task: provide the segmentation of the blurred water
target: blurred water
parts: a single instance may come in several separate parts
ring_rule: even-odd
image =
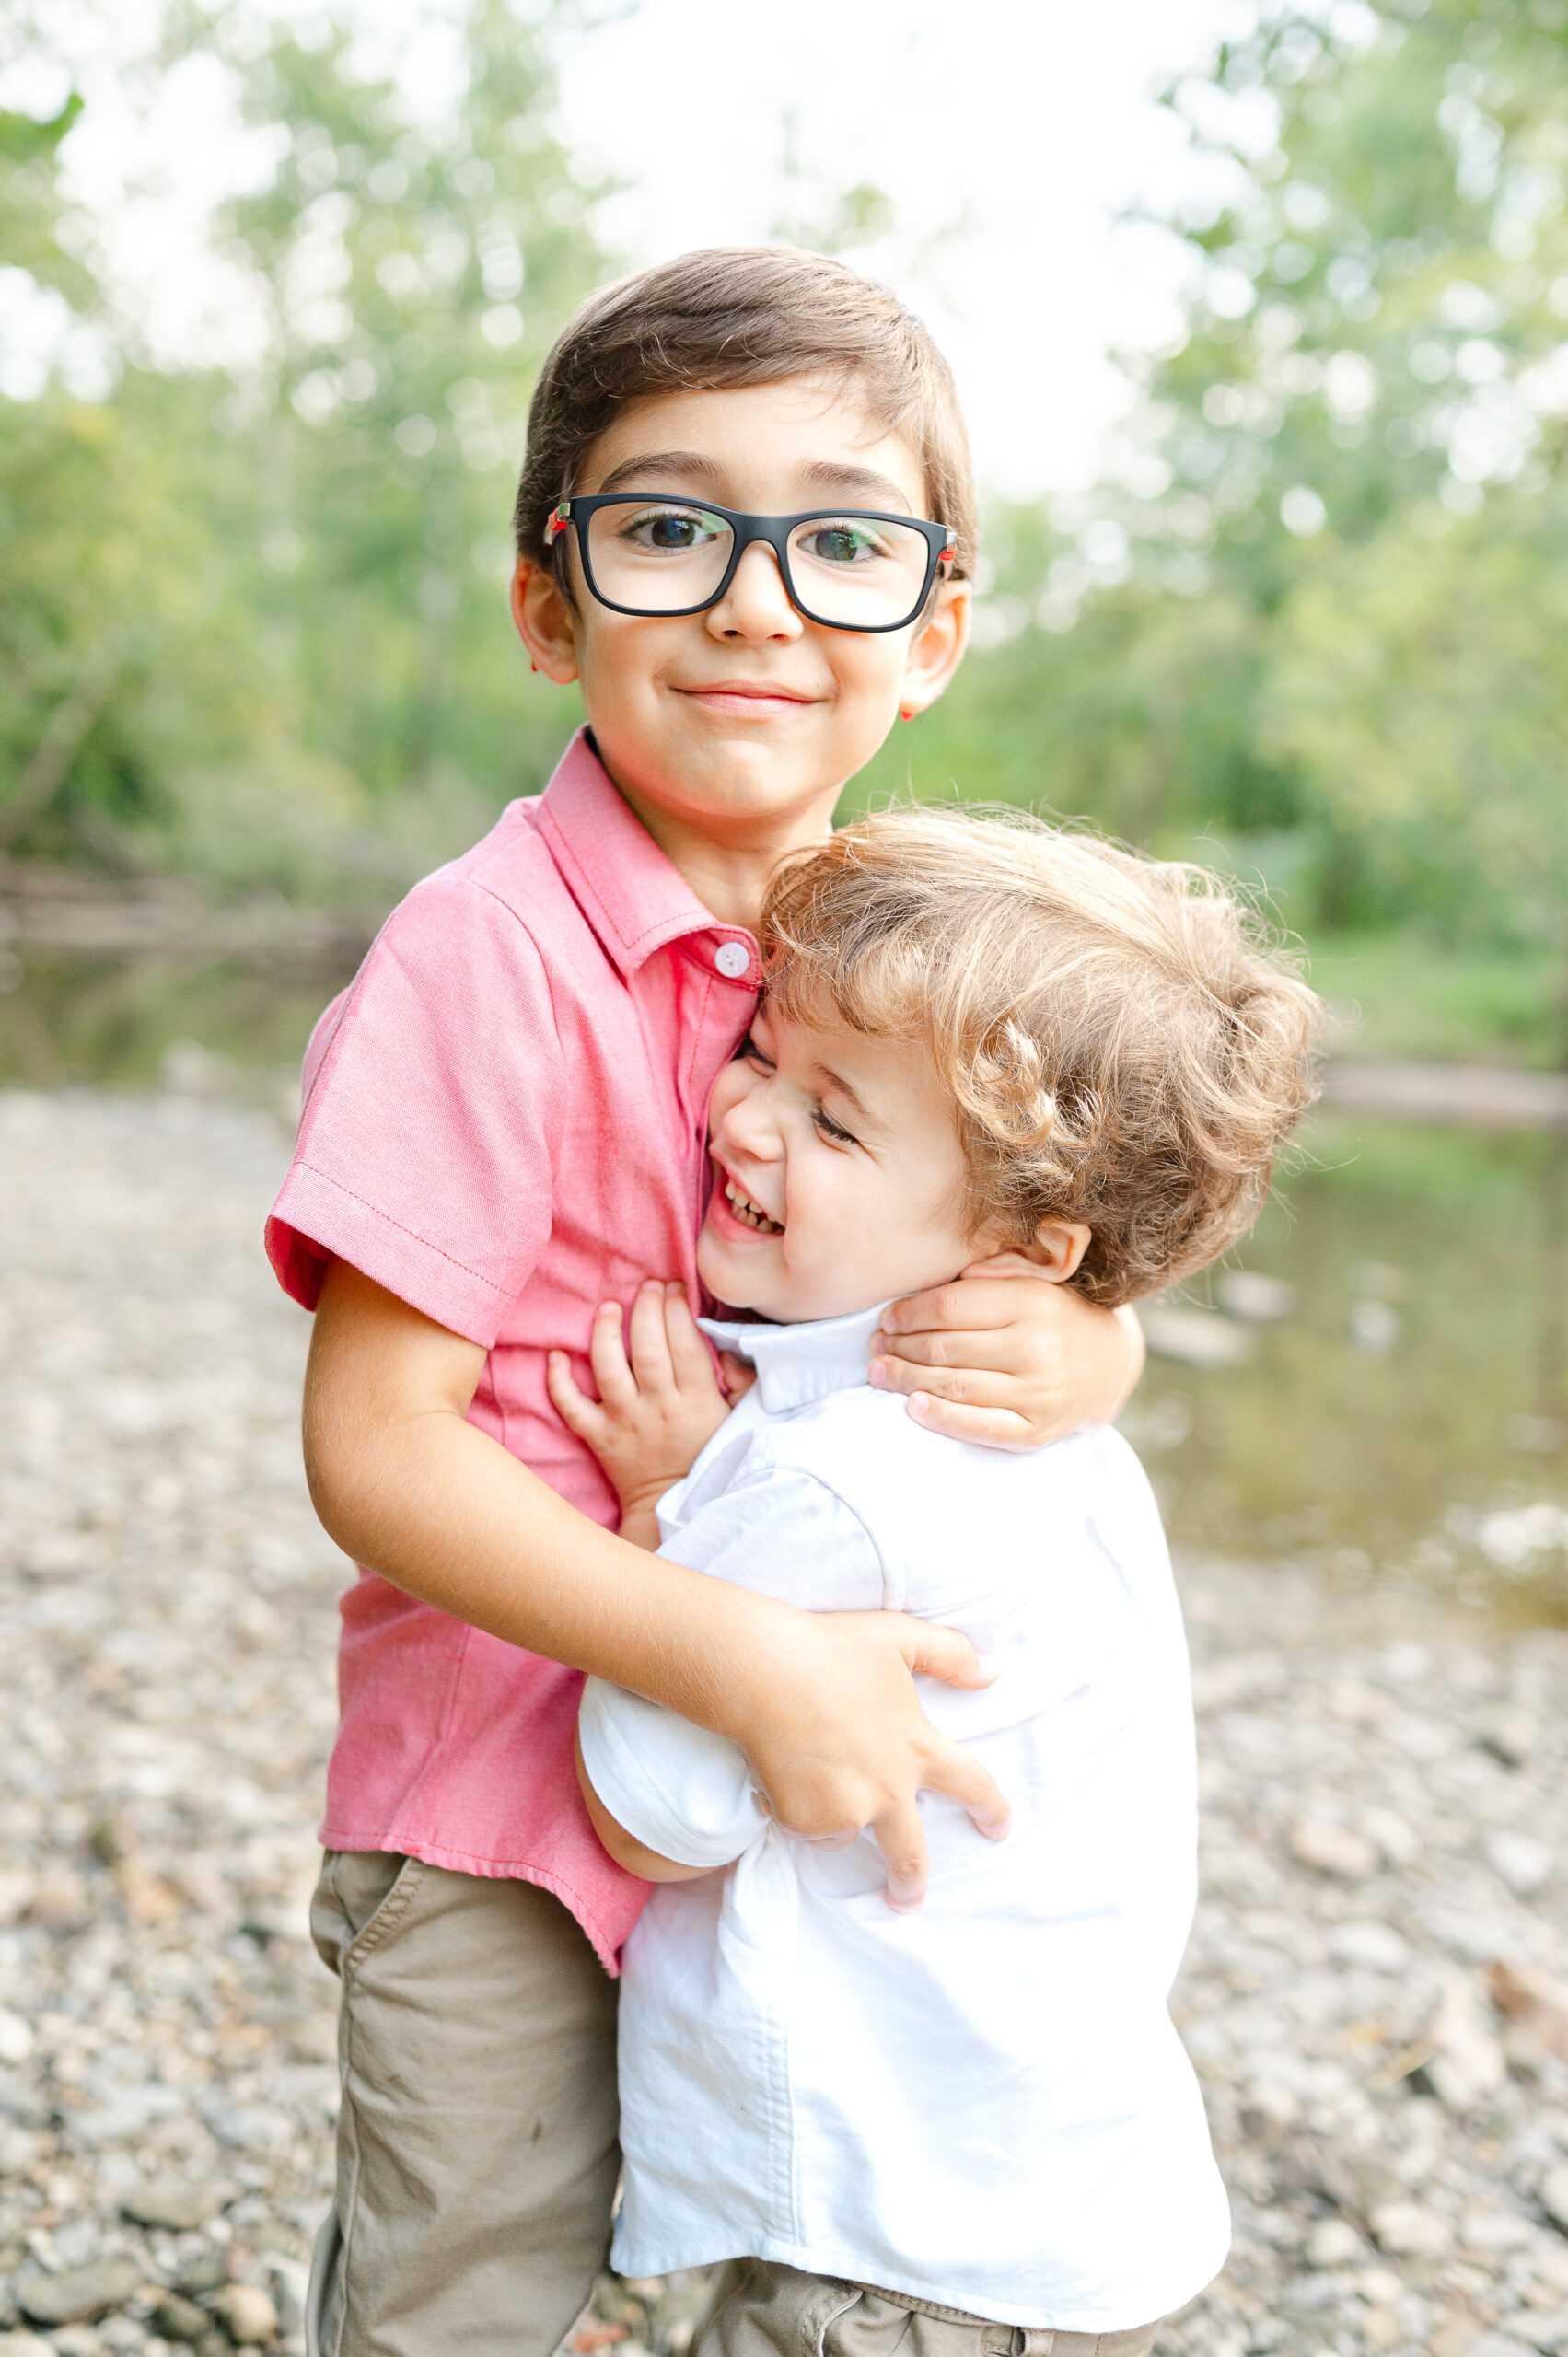
[[[1306,1132],[1302,1155],[1250,1239],[1180,1301],[1149,1305],[1150,1373],[1123,1422],[1155,1480],[1175,1544],[1251,1562],[1305,1564],[1342,1588],[1405,1582],[1514,1619],[1568,1620],[1568,1135],[1465,1130],[1341,1113],[1319,1115]],[[236,967],[191,969],[57,955],[27,958],[0,1001],[0,1081],[51,1086],[75,1083],[246,1096],[285,1110],[310,1024],[342,977],[282,978]]]

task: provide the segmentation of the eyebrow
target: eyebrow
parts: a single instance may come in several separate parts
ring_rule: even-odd
[[[657,476],[690,478],[695,475],[711,482],[717,475],[718,470],[713,461],[700,453],[676,450],[657,453],[640,454],[627,459],[610,472],[599,487],[601,495],[614,490],[634,477]]]
[[[694,451],[673,450],[635,455],[610,470],[599,486],[600,495],[608,494],[633,480],[658,477],[714,482],[721,470],[710,458]],[[868,493],[881,505],[912,514],[907,494],[895,482],[876,470],[841,462],[817,460],[805,469],[805,482],[828,492]]]

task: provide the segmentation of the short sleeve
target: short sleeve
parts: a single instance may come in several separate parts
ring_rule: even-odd
[[[659,1855],[703,1870],[722,1866],[741,1854],[762,1833],[768,1822],[755,1798],[750,1771],[737,1746],[645,1700],[591,1678],[586,1684],[579,1714],[579,1737],[587,1778],[611,1817],[637,1840]]]
[[[888,1601],[882,1558],[864,1521],[832,1487],[802,1467],[767,1464],[688,1513],[660,1514],[661,1554],[688,1567],[806,1609],[822,1611],[882,1610]]]
[[[343,1006],[312,1077],[292,1166],[267,1224],[268,1254],[285,1291],[313,1309],[329,1260],[340,1257],[436,1321],[488,1350],[550,1234],[563,1099],[563,1063],[542,958],[525,925],[493,894],[462,877],[439,874],[415,889],[388,922]]]

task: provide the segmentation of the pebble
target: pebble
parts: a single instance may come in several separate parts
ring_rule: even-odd
[[[133,2258],[119,2256],[97,2258],[87,2264],[52,2272],[26,2267],[17,2273],[13,2288],[17,2307],[33,2323],[58,2326],[93,2320],[119,2307],[140,2289],[144,2272]]]
[[[209,2304],[236,2344],[246,2345],[269,2342],[278,2331],[278,2315],[267,2292],[249,2284],[230,2283],[215,2293]]]
[[[144,2182],[121,2197],[121,2211],[125,2217],[145,2227],[157,2227],[179,2232],[192,2231],[205,2223],[218,2205],[214,2189],[178,2179],[165,2177]]]
[[[334,1722],[335,1599],[349,1573],[310,1515],[298,1460],[298,1389],[309,1326],[278,1292],[260,1253],[260,1225],[287,1153],[275,1122],[226,1102],[0,1092],[0,1626],[8,1706],[0,1765],[0,1989],[28,2043],[0,2025],[0,2357],[233,2351],[213,2312],[240,2291],[269,2301],[283,2357],[300,2357],[305,2270],[332,2181],[336,1991],[306,1936],[321,1777]],[[1197,1687],[1203,1818],[1201,1905],[1172,2010],[1197,2066],[1235,2212],[1236,2247],[1219,2282],[1162,2329],[1156,2356],[1568,2357],[1568,1891],[1560,1831],[1568,1772],[1568,1640],[1548,1630],[1491,1634],[1390,1583],[1349,1600],[1289,1573],[1190,1560],[1179,1566]],[[698,2270],[627,2287],[606,2276],[568,2345],[580,2357],[686,2357],[709,2280]],[[113,2265],[119,2305],[31,2330],[17,2290]],[[150,2321],[168,2293],[200,2316],[199,2339],[176,2343]]]

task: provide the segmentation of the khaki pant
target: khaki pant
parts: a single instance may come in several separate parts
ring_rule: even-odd
[[[1100,2334],[1016,2327],[981,2319],[917,2298],[808,2274],[774,2262],[741,2258],[726,2267],[692,2357],[1146,2357],[1154,2344],[1157,2325]]]
[[[310,2357],[549,2357],[586,2301],[606,2252],[618,2167],[614,1988],[576,1922],[555,1898],[524,1882],[471,1877],[383,1852],[328,1852],[310,1913],[316,1947],[343,1983],[340,2019],[341,2105],[335,2204],[318,2239],[306,2321]]]

